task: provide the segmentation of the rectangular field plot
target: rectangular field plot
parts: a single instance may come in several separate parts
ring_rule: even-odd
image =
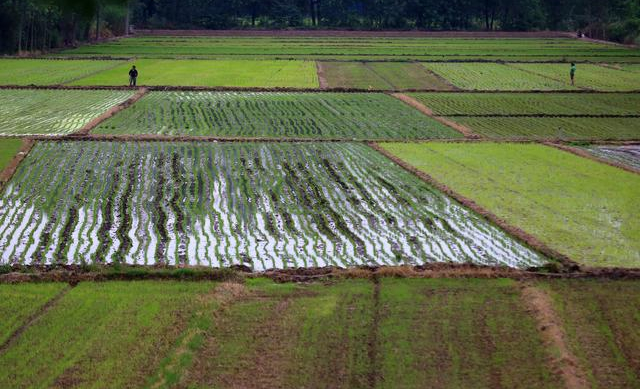
[[[72,84],[81,86],[102,85],[110,86],[119,85],[128,85],[128,72],[132,64],[135,64],[139,72],[138,85],[195,86],[260,87],[274,88],[279,87],[315,88],[319,87],[315,62],[305,61],[291,61],[283,60],[277,61],[241,60],[160,60],[143,59],[114,68],[77,81]]]
[[[634,281],[577,280],[548,282],[544,283],[551,295],[567,337],[567,342],[571,351],[578,359],[578,363],[586,375],[588,387],[633,388],[640,387],[640,333],[638,329],[640,324],[640,283]]]
[[[76,80],[105,70],[110,69],[123,63],[123,61],[99,60],[68,60],[24,59],[0,59],[0,85],[53,85],[69,83]]]
[[[418,264],[428,262],[468,262],[524,268],[543,264],[547,260],[516,241],[363,144],[219,143],[42,142],[36,145],[7,186],[0,202],[0,249],[2,263],[122,263],[222,266],[242,264],[257,270],[288,267],[345,266],[364,264]]]
[[[416,89],[450,90],[455,89],[443,79],[428,71],[425,67],[418,63],[386,62],[323,62],[318,65],[323,73],[329,88],[381,89],[393,90]]]
[[[592,146],[584,147],[584,149],[599,158],[613,162],[623,164],[640,170],[640,145],[633,145],[617,146],[605,145],[599,146],[596,145]]]
[[[381,280],[380,297],[381,315],[379,331],[380,335],[381,375],[384,379],[377,388],[404,388],[409,389],[445,387],[450,388],[562,388],[561,376],[553,373],[549,361],[553,350],[546,350],[534,319],[523,305],[517,284],[510,280],[451,280],[399,279],[386,278]]]
[[[451,117],[451,119],[468,127],[475,133],[494,139],[548,139],[571,140],[631,140],[640,139],[640,118],[612,117],[601,118],[581,117],[472,117]]]
[[[426,68],[452,83],[456,87],[467,90],[502,90],[506,91],[529,90],[559,90],[576,89],[571,86],[563,82],[536,74],[529,73],[514,67],[503,64],[493,63],[422,63]]]
[[[589,89],[605,91],[631,91],[640,90],[640,77],[636,73],[596,65],[582,64],[578,64],[575,79],[576,86],[583,89]],[[569,75],[570,67],[568,64],[510,64],[510,66],[543,76],[570,85],[570,79]]]
[[[479,143],[475,144],[405,144],[382,144],[388,150],[445,184],[455,191],[475,201],[481,206],[514,225],[535,236],[550,247],[585,265],[600,266],[640,267],[640,207],[636,207],[640,199],[640,176],[543,145]]]
[[[18,152],[22,145],[22,140],[18,139],[0,139],[0,171],[1,173]]]
[[[0,90],[0,135],[35,135],[39,134],[50,135],[68,134],[79,130],[85,125],[110,109],[123,102],[133,95],[134,92],[110,90]]]
[[[447,116],[502,115],[625,115],[640,115],[640,94],[631,93],[609,94],[583,94],[561,93],[548,94],[530,93],[410,93],[409,95],[431,109],[436,115]]]
[[[364,59],[408,59],[441,60],[481,59],[490,60],[524,60],[564,61],[568,58],[575,60],[610,61],[637,61],[640,56],[639,51],[627,48],[559,38],[553,39],[512,38],[500,39],[388,37],[351,37],[347,36],[307,37],[294,36],[268,37],[230,37],[220,36],[214,37],[158,36],[138,36],[92,45],[86,45],[63,52],[70,55],[148,57],[163,57],[240,58],[244,57],[263,58]]]
[[[385,94],[322,93],[212,92],[152,92],[127,109],[98,126],[93,132],[104,134],[132,134],[149,133],[153,134],[246,137],[281,137],[363,139],[402,139],[455,138],[462,137],[459,133],[427,117],[418,111]]]

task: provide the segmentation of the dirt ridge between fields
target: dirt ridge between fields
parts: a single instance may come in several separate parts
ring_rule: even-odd
[[[543,144],[575,155],[579,157],[585,158],[596,162],[614,167],[632,173],[636,174],[640,174],[640,170],[622,163],[617,162],[598,157],[592,154],[587,151],[578,148],[551,142],[544,142]]]
[[[435,179],[428,174],[412,166],[386,150],[376,143],[372,142],[368,145],[407,171],[415,175],[429,184],[435,187],[461,204],[477,213],[482,217],[496,225],[508,233],[528,246],[550,258],[559,261],[568,271],[576,271],[580,270],[580,265],[565,255],[548,246],[537,238],[518,227],[512,225],[505,220],[481,206],[474,201],[458,193],[444,184]]]
[[[4,169],[0,173],[0,194],[7,183],[8,183],[15,173],[20,164],[28,155],[32,149],[35,144],[35,140],[24,138],[22,140],[22,146],[18,152]]]
[[[417,100],[405,94],[399,93],[392,93],[391,95],[399,100],[412,107],[416,109],[427,116],[449,127],[462,134],[465,138],[476,139],[482,138],[478,135],[469,128],[465,126],[455,122],[447,119],[441,116],[435,115],[433,111]]]
[[[0,345],[0,354],[2,354],[8,350],[20,337],[25,331],[59,302],[71,289],[75,287],[75,284],[71,284],[63,289],[49,300],[35,312],[26,319],[9,337],[4,343]]]
[[[326,73],[323,64],[319,61],[315,61],[316,65],[316,71],[318,79],[320,89],[329,89],[329,85],[328,81],[326,77]]]
[[[521,286],[521,291],[522,299],[536,320],[547,350],[555,350],[559,355],[553,356],[551,362],[554,369],[562,378],[567,389],[582,389],[591,387],[588,382],[586,373],[580,365],[578,358],[571,352],[561,320],[558,316],[553,307],[553,302],[550,296],[542,289],[538,287],[526,284]]]
[[[96,127],[119,112],[124,110],[132,105],[148,93],[148,89],[143,87],[138,89],[136,93],[125,101],[109,109],[99,116],[92,120],[81,128],[81,129],[74,133],[78,135],[84,135],[88,134]]]

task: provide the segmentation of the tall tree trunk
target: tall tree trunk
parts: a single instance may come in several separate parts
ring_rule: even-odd
[[[96,8],[96,30],[95,37],[96,41],[100,39],[100,23],[101,11],[100,4],[98,1]]]
[[[125,28],[124,35],[127,36],[129,35],[130,31],[130,2],[131,1],[127,0],[126,4],[125,23]]]

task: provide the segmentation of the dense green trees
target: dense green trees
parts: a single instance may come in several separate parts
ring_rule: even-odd
[[[0,51],[7,52],[41,50],[90,39],[124,33],[129,20],[138,28],[199,28],[212,29],[235,28],[337,28],[360,29],[499,30],[582,30],[594,37],[628,42],[636,39],[640,33],[640,0],[357,0],[0,0]]]

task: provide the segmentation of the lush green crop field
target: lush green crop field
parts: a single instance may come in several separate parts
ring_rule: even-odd
[[[632,72],[639,73],[640,71],[640,64],[623,64],[625,65],[620,65],[621,68],[627,71]]]
[[[128,109],[101,124],[94,132],[109,134],[128,134],[151,133],[159,134],[257,137],[293,137],[367,139],[400,139],[455,138],[462,137],[459,133],[429,118],[398,100],[384,94],[320,93],[198,92],[152,92]]]
[[[2,262],[40,263],[124,262],[150,265],[155,263],[224,266],[244,264],[258,270],[272,268],[372,264],[416,264],[428,262],[466,262],[523,267],[543,264],[545,259],[513,240],[498,229],[362,144],[212,143],[45,142],[36,145],[7,186],[0,202],[0,249]]]
[[[21,387],[141,387],[149,375],[157,369],[163,355],[167,353],[178,337],[192,307],[198,303],[199,295],[213,289],[211,283],[138,282],[82,283],[70,291],[50,310],[25,331],[10,348],[0,355],[0,366],[12,366],[0,370],[0,387],[6,388]]]
[[[516,284],[509,280],[457,280],[383,279],[380,295],[380,305],[383,313],[380,328],[382,363],[381,369],[384,379],[379,388],[425,388],[429,387],[486,388],[506,387],[511,388],[546,388],[562,386],[559,375],[552,373],[548,363],[551,351],[545,349],[534,320],[523,307],[522,300]]]
[[[29,135],[40,134],[55,135],[71,133],[80,129],[92,120],[111,108],[127,100],[134,93],[127,91],[105,90],[0,90],[0,135]]]
[[[14,157],[20,149],[22,145],[22,141],[19,139],[0,139],[0,173]]]
[[[640,77],[634,73],[596,65],[582,64],[577,66],[576,79],[576,86],[586,89],[609,91],[621,91],[640,90]],[[563,82],[569,85],[570,81],[569,73],[570,67],[566,64],[510,64],[509,66],[535,73],[545,77]]]
[[[323,68],[327,82],[329,88],[385,89],[391,90],[418,89],[450,90],[454,88],[441,78],[428,71],[420,63],[398,62],[323,62],[319,65]]]
[[[0,284],[0,318],[0,345],[6,342],[10,337],[27,319],[33,315],[51,299],[65,288],[65,284],[59,283],[44,283],[42,284],[20,284],[16,285],[4,284]]]
[[[573,155],[547,146],[532,144],[499,144],[489,143],[467,144],[403,144],[382,144],[387,149],[461,194],[472,199],[508,222],[525,230],[556,250],[583,264],[597,266],[640,267],[640,207],[635,206],[640,200],[640,179],[638,175]]]
[[[524,93],[410,93],[409,95],[419,101],[439,115],[443,116],[458,115],[462,116],[485,115],[615,115],[640,115],[640,94],[629,93],[611,94],[583,94],[559,93],[552,94]]]
[[[640,283],[630,281],[612,282],[614,281],[583,280],[579,281],[548,282],[547,286],[553,297],[555,308],[561,318],[573,354],[577,356],[582,369],[586,372],[590,387],[630,388],[640,387],[640,333],[638,329],[640,325]]]
[[[547,60],[640,61],[640,51],[616,46],[596,44],[572,39],[472,39],[450,38],[386,38],[376,37],[364,38],[342,37],[181,37],[145,36],[126,38],[94,45],[88,45],[66,51],[65,54],[98,56],[173,57],[177,56],[215,58],[246,57],[273,58],[303,58],[326,59],[331,58],[348,59],[411,59],[434,60],[465,59],[514,60]]]
[[[286,87],[315,88],[319,87],[315,62],[309,61],[295,61],[282,60],[278,61],[242,60],[173,60],[141,59],[77,81],[72,85],[129,85],[128,72],[132,64],[135,64],[139,72],[138,85],[202,86],[257,87]]]
[[[452,117],[451,119],[468,127],[475,133],[494,139],[550,139],[573,140],[633,140],[640,139],[640,118],[629,118],[617,117],[609,118],[557,117],[543,118],[535,117]]]
[[[529,73],[505,64],[491,63],[422,63],[426,68],[442,77],[452,83],[456,87],[467,90],[500,90],[509,91],[532,90],[560,90],[575,89],[561,81],[548,78],[541,75]],[[535,67],[540,65],[536,64],[531,66]]]
[[[628,166],[640,169],[640,145],[618,146],[594,146],[583,147],[595,156],[607,160],[618,163],[624,164]]]
[[[51,85],[68,83],[87,76],[109,69],[113,68],[124,62],[118,61],[103,60],[99,61],[91,60],[57,60],[35,59],[0,59],[0,85]]]

